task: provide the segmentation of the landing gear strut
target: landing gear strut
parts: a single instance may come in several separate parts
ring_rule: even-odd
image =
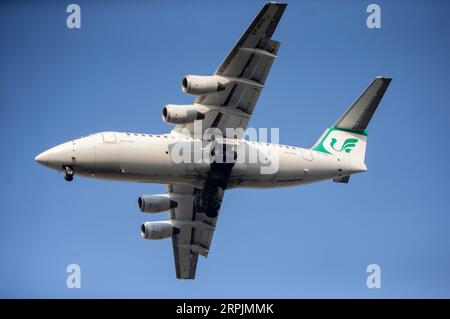
[[[69,182],[73,180],[74,172],[73,168],[72,168],[69,166],[64,166],[65,174],[65,180]]]

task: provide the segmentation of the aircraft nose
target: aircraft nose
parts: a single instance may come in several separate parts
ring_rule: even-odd
[[[49,166],[48,165],[50,161],[51,156],[51,152],[47,151],[45,151],[39,154],[35,157],[35,161],[42,165],[47,166]]]

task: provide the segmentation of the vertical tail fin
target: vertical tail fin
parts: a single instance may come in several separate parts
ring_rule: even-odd
[[[392,79],[385,77],[376,77],[366,90],[362,94],[347,110],[336,122],[332,127],[326,130],[312,148],[314,150],[329,154],[337,155],[349,158],[352,160],[363,163],[365,159],[365,155],[367,138],[367,127]]]

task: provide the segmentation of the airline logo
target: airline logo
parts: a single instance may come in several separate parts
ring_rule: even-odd
[[[365,131],[361,134],[350,132],[335,128],[329,128],[324,134],[324,135],[319,143],[313,147],[313,151],[314,150],[328,154],[333,154],[341,156],[350,157],[354,159],[361,158],[363,161],[364,157],[366,140]]]
[[[331,140],[330,145],[332,149],[338,152],[346,151],[344,152],[349,153],[350,153],[356,145],[356,144],[358,141],[358,139],[354,138],[347,138],[344,142],[340,148],[335,148],[335,143],[336,145],[337,139],[335,138],[331,138]]]

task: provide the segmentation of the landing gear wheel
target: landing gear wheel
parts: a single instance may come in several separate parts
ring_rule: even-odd
[[[64,177],[66,181],[70,181],[69,182],[73,180],[74,172],[74,171],[70,166],[66,166],[64,167],[65,171],[65,177]]]
[[[206,209],[206,213],[205,211],[207,217],[210,218],[216,218],[218,214],[218,211],[214,209],[208,209],[207,211]]]

